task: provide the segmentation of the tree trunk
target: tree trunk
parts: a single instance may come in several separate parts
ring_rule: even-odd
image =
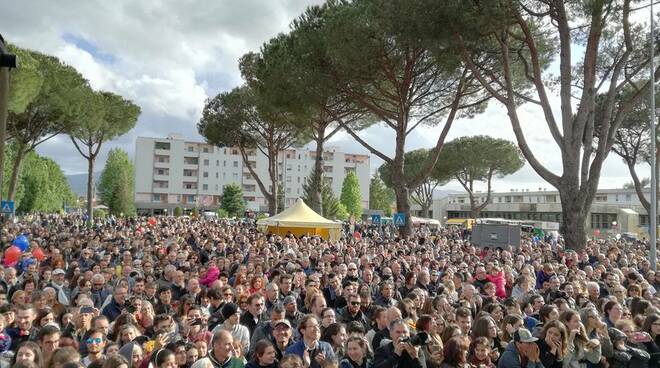
[[[429,216],[429,210],[431,205],[427,203],[422,206],[421,207],[421,217],[426,218],[430,217]]]
[[[93,225],[93,208],[94,186],[94,179],[93,175],[94,165],[94,161],[95,157],[91,156],[88,159],[88,169],[87,192],[87,203],[88,221],[88,225],[91,226]]]
[[[9,89],[9,68],[0,68],[0,200],[2,197],[3,192],[4,176],[5,147],[6,133],[6,124],[8,112],[7,110]]]
[[[562,220],[560,226],[560,231],[564,237],[566,249],[572,249],[578,251],[582,249],[586,246],[587,237],[586,228],[586,219],[588,211],[590,207],[591,203],[585,204],[585,200],[581,198],[577,190],[572,190],[569,185],[562,184],[559,189],[560,197],[562,208]]]
[[[325,137],[325,126],[321,125],[323,127],[318,129],[316,141],[316,149],[315,166],[310,185],[311,195],[311,200],[310,207],[319,214],[323,214],[323,206],[321,192],[323,169],[323,153]]]
[[[12,172],[9,184],[8,191],[8,197],[7,195],[8,200],[12,201],[15,199],[16,189],[17,182],[20,175],[21,165],[26,153],[25,144],[19,143],[15,158],[13,164]]]
[[[268,201],[269,211],[271,214],[271,216],[278,213],[278,194],[279,190],[278,183],[278,172],[277,168],[278,164],[278,156],[279,152],[269,149],[269,170],[270,180],[272,188],[270,195],[265,197]],[[286,168],[284,168],[284,172],[286,172]]]

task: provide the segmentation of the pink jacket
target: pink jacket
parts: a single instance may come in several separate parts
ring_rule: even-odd
[[[200,284],[204,285],[205,286],[210,287],[212,283],[216,281],[218,279],[220,272],[218,267],[216,266],[215,266],[208,269],[205,276],[199,280]]]
[[[492,276],[494,275],[488,274],[486,277],[488,281],[493,283],[496,287],[496,295],[497,297],[502,299],[506,298],[506,292],[505,285],[506,283],[503,270],[502,272],[501,270],[497,275]]]

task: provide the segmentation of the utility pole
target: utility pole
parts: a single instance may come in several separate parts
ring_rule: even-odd
[[[654,61],[655,53],[655,38],[653,1],[651,1],[650,10],[650,23],[651,27],[650,40],[650,68],[649,72],[651,85],[650,92],[650,112],[651,116],[650,121],[650,138],[651,152],[650,156],[651,172],[651,180],[650,201],[651,203],[649,217],[649,231],[650,243],[649,256],[652,270],[657,270],[657,208],[657,196],[656,153],[656,122],[655,99],[655,65]]]

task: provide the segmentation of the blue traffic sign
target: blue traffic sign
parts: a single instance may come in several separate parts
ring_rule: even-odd
[[[393,216],[393,222],[395,226],[405,226],[406,216],[405,218],[405,213],[395,213]]]
[[[373,225],[374,224],[381,224],[381,215],[377,214],[373,214],[371,217]]]
[[[3,213],[10,213],[10,214],[14,213],[15,203],[14,201],[1,201],[0,204],[0,212]]]

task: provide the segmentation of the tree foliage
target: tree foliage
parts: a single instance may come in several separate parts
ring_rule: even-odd
[[[343,221],[347,219],[349,215],[348,214],[345,207],[334,194],[332,187],[329,181],[325,180],[322,176],[322,183],[320,191],[321,205],[322,211],[319,213],[324,217],[331,219],[338,219]],[[312,177],[316,173],[312,171],[309,177],[306,178],[303,184],[303,198],[306,203],[313,194]]]
[[[23,213],[36,212],[54,212],[62,210],[64,205],[71,205],[75,203],[76,199],[75,195],[71,190],[68,181],[57,163],[34,152],[28,152],[24,158],[25,164],[24,170],[22,170],[17,182],[15,198],[17,212]],[[5,161],[12,162],[16,153],[17,147],[13,143],[5,146]],[[4,175],[6,192],[9,179],[9,175]],[[10,169],[11,165],[4,165],[7,174]]]
[[[433,176],[439,180],[456,179],[467,192],[470,199],[471,213],[472,218],[478,217],[480,211],[489,204],[492,192],[492,180],[495,176],[500,178],[514,173],[522,168],[525,162],[520,150],[511,141],[484,136],[474,136],[470,137],[461,137],[449,142],[445,146],[438,164],[434,171]],[[479,182],[486,182],[486,199],[478,204],[475,196],[476,192],[475,185]]]
[[[380,0],[359,0],[351,2],[330,1],[321,6],[311,7],[293,23],[293,34],[302,38],[323,40],[315,50],[313,61],[318,61],[319,75],[325,76],[320,85],[330,87],[356,110],[371,116],[371,121],[378,122],[395,133],[394,155],[390,156],[377,149],[359,135],[359,130],[338,119],[339,125],[354,139],[375,155],[392,165],[393,181],[398,211],[409,214],[409,190],[425,180],[435,163],[445,138],[455,118],[461,114],[469,115],[481,111],[482,104],[487,98],[481,94],[481,88],[461,63],[457,54],[443,46],[451,44],[439,38],[430,43],[419,37],[419,23],[414,19],[416,12],[422,11],[417,2]],[[407,136],[421,125],[443,125],[433,152],[420,176],[410,177],[404,175],[405,159],[404,152]],[[411,222],[407,220],[403,233],[411,233]],[[443,24],[452,18],[445,18],[432,21]]]
[[[420,206],[423,217],[428,217],[429,211],[433,202],[433,195],[435,190],[439,185],[443,185],[448,179],[442,178],[432,175],[428,175],[423,181],[419,182],[417,186],[410,188],[410,197],[412,201]],[[405,160],[406,164],[404,168],[404,175],[411,177],[420,176],[424,175],[426,169],[426,164],[433,152],[425,148],[411,151],[405,153]],[[387,162],[380,166],[378,171],[383,181],[388,188],[393,188],[392,173],[392,165]],[[441,154],[439,160],[444,156]],[[439,161],[436,166],[440,164]]]
[[[395,199],[394,191],[390,188],[386,186],[379,176],[379,172],[375,172],[370,181],[369,200],[370,209],[375,210],[383,210],[386,216],[392,216],[392,204],[394,203]]]
[[[344,206],[349,215],[354,216],[359,219],[362,214],[362,200],[359,179],[355,172],[351,172],[346,175],[342,184],[342,189],[340,199],[341,204]]]
[[[221,201],[221,207],[229,216],[234,217],[242,217],[245,209],[245,204],[243,198],[243,192],[241,186],[237,184],[229,184],[224,187],[223,193]]]
[[[298,131],[293,125],[287,124],[289,121],[286,115],[279,112],[268,106],[266,102],[261,99],[250,86],[241,86],[229,92],[220,93],[214,98],[206,102],[201,119],[198,125],[198,131],[210,143],[220,147],[237,147],[240,152],[244,164],[248,169],[268,203],[270,214],[277,214],[277,206],[279,175],[278,158],[280,153],[297,142]],[[259,151],[267,158],[268,166],[268,178],[263,178],[258,175],[252,163],[256,161],[250,157]],[[250,62],[244,61],[245,69]]]
[[[646,210],[648,215],[650,212],[650,201],[645,195],[643,190],[649,183],[649,178],[639,178],[636,166],[645,163],[650,163],[651,147],[651,137],[649,119],[650,103],[650,99],[641,99],[624,118],[620,127],[614,135],[614,142],[612,146],[612,151],[621,158],[626,165],[631,176],[632,181],[628,189],[635,189],[636,193],[641,204]],[[627,98],[630,94],[635,92],[632,88],[628,88],[620,94],[619,100]],[[599,95],[597,101],[598,105],[604,103],[604,95]],[[656,97],[656,106],[660,106],[660,93]],[[659,151],[656,149],[656,160],[660,159]],[[656,137],[656,146],[660,143]],[[628,187],[624,184],[624,188]]]
[[[110,150],[110,151],[104,168],[99,179],[98,191],[100,195],[101,202],[107,206],[112,214],[117,216],[121,214],[127,215],[131,215],[135,213],[134,198],[134,181],[135,175],[134,166],[127,153],[119,148]]]
[[[635,21],[636,12],[646,7],[634,8],[634,0],[570,1],[531,1],[495,0],[484,6],[477,0],[446,3],[428,1],[427,20],[449,13],[454,15],[455,21],[445,24],[420,20],[430,35],[453,33],[459,52],[470,71],[492,97],[506,108],[518,145],[530,166],[545,180],[559,190],[562,208],[561,230],[568,248],[581,249],[586,245],[586,219],[597,190],[603,164],[613,146],[616,134],[626,117],[640,100],[647,97],[651,85],[645,72],[649,61],[647,27]],[[518,107],[526,102],[540,111],[554,143],[561,154],[561,173],[553,172],[542,162],[528,141],[530,133],[524,131]],[[545,67],[556,57],[559,73]],[[559,99],[559,108],[553,108],[551,97],[554,93]],[[658,81],[660,73],[656,68],[653,80]],[[621,94],[630,87],[633,93]],[[596,103],[600,93],[603,103]]]
[[[88,222],[93,224],[93,214],[92,209],[93,205],[94,179],[93,174],[95,160],[104,142],[111,140],[126,133],[134,127],[141,111],[139,107],[130,101],[110,92],[90,92],[81,97],[84,109],[76,118],[75,122],[68,132],[72,142],[78,151],[88,162],[87,203],[87,213],[90,214]]]
[[[14,157],[12,172],[8,192],[8,198],[14,198],[16,184],[20,175],[21,165],[26,154],[40,144],[57,135],[72,129],[84,107],[82,96],[91,91],[87,81],[76,69],[63,63],[55,57],[42,54],[37,52],[13,47],[17,54],[25,58],[26,64],[21,61],[20,65],[12,79],[12,91],[10,95],[8,123],[7,128],[8,137],[12,139],[17,146],[17,151]]]

